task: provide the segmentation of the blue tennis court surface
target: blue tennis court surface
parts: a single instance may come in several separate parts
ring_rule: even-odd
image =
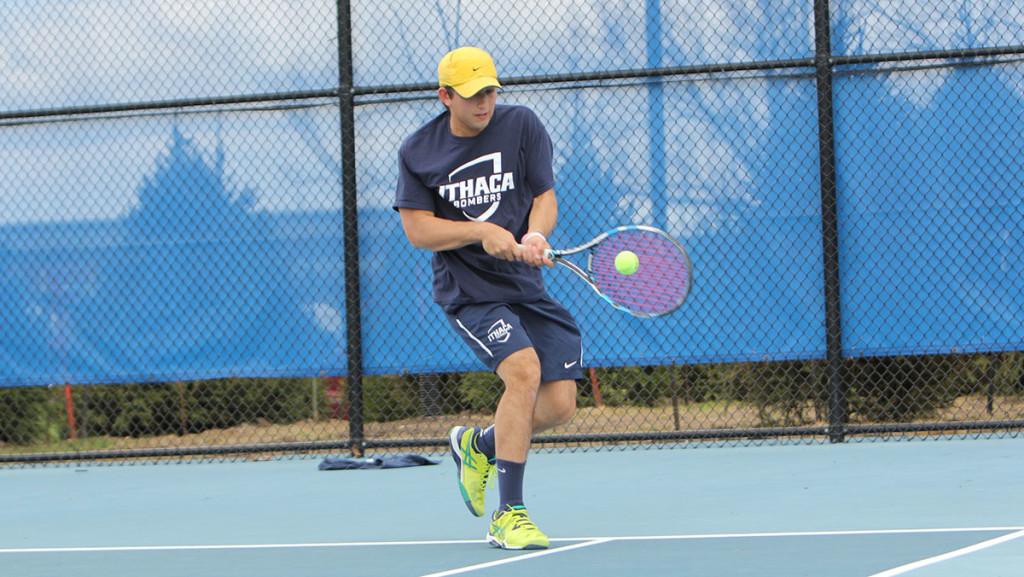
[[[0,470],[0,576],[55,576],[384,576],[619,575],[892,577],[896,575],[998,577],[1024,575],[1024,467],[1019,439],[777,446],[532,454],[527,471],[526,500],[535,522],[552,537],[552,549],[536,552],[505,552],[484,544],[485,520],[469,516],[456,489],[452,464],[404,469],[359,471],[318,471],[316,460],[296,460],[115,467],[55,467]]]

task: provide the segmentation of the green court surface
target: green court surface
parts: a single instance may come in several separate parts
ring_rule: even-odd
[[[319,471],[315,459],[120,466],[61,466],[0,470],[0,575],[6,577],[73,576],[267,576],[376,576],[629,575],[894,577],[1010,577],[1024,574],[1024,440],[1008,438],[995,440],[947,440],[716,448],[616,450],[532,454],[527,468],[526,499],[534,521],[553,538],[551,550],[511,553],[490,548],[483,540],[487,521],[469,516],[457,491],[452,464],[391,470]]]

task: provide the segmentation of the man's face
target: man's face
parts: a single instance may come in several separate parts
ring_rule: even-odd
[[[467,137],[476,136],[486,128],[492,118],[497,98],[497,88],[488,86],[469,98],[464,98],[452,89],[444,88],[439,89],[439,98],[449,108],[451,115],[451,129],[454,136]]]

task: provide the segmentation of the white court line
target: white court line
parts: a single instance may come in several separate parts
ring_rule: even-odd
[[[1024,530],[1023,530],[969,546],[940,555],[924,559],[871,575],[870,577],[892,577],[906,573],[914,570],[920,568],[965,555],[1013,540],[1024,536]]]
[[[485,539],[469,540],[399,541],[359,542],[287,543],[279,544],[230,544],[208,545],[165,545],[143,546],[111,546],[77,547],[19,548],[0,549],[0,554],[35,553],[85,553],[98,552],[169,551],[208,550],[272,549],[325,548],[393,546],[404,545],[439,545],[462,544],[479,544],[486,543]]]
[[[377,541],[351,542],[244,544],[176,545],[53,547],[25,548],[0,548],[0,554],[68,553],[155,551],[220,550],[325,548],[399,546],[445,545],[460,544],[482,544],[487,542],[482,539],[468,540]],[[989,527],[928,528],[906,529],[807,531],[803,532],[766,532],[670,535],[551,538],[552,542],[628,541],[663,540],[739,539],[744,538],[867,535],[975,532],[1024,531],[1024,526],[998,526]]]
[[[612,541],[611,537],[604,539],[597,539],[562,547],[554,548],[488,562],[463,567],[445,571],[424,575],[421,577],[445,577],[473,571],[516,562],[547,555],[560,553]]]
[[[853,530],[840,530],[789,532],[764,532],[675,535],[630,536],[612,537],[602,537],[551,539],[552,542],[561,540],[572,541],[595,539],[610,539],[618,541],[651,540],[690,540],[788,537],[823,536],[881,535],[892,534],[916,534],[962,532],[991,532],[1024,530],[1022,526],[994,527],[929,528],[905,529]]]

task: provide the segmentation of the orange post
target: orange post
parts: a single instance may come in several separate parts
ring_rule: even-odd
[[[347,405],[344,398],[345,393],[341,378],[337,376],[325,377],[326,388],[325,393],[332,419],[338,419],[347,420]]]
[[[64,389],[65,403],[68,427],[69,427],[69,439],[77,439],[77,432],[73,398],[71,386],[69,384],[65,384]]]
[[[592,367],[588,369],[593,395],[596,407],[601,407],[604,405],[599,381],[596,375],[596,370]]]

